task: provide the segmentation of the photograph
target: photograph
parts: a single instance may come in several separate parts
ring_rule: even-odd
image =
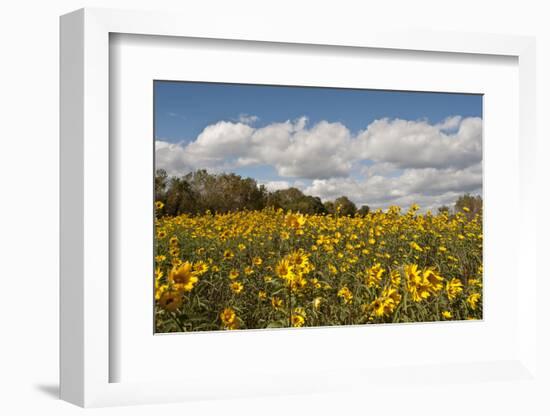
[[[266,85],[154,80],[154,245],[152,259],[154,266],[154,333],[314,327],[483,320],[483,94],[470,93],[384,90],[314,86]]]

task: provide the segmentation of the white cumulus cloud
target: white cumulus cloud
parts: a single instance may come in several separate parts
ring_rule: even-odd
[[[280,177],[270,181],[258,180],[272,190],[283,189],[293,184],[307,193],[326,200],[345,195],[358,204],[367,204],[374,207],[395,204],[404,205],[415,202],[431,207],[450,203],[464,192],[480,192],[482,184],[482,122],[480,118],[449,117],[439,123],[431,124],[424,120],[378,119],[369,124],[366,129],[354,134],[343,123],[322,121],[311,125],[306,117],[254,127],[257,117],[242,113],[239,121],[221,121],[207,126],[197,137],[186,144],[173,144],[160,140],[156,140],[156,167],[165,169],[170,174],[183,174],[195,169],[204,168],[216,172],[256,166],[271,166]]]
[[[408,206],[413,203],[418,203],[426,209],[432,209],[441,205],[453,203],[459,195],[466,193],[481,194],[482,180],[481,164],[478,164],[461,170],[428,168],[418,169],[407,169],[400,175],[391,177],[375,175],[364,178],[335,178],[315,180],[304,191],[308,194],[319,197],[323,200],[331,200],[343,195],[347,196],[358,205],[366,204],[374,208],[392,205]]]
[[[391,120],[387,119],[377,120],[370,124],[367,129],[359,134],[357,138],[357,152],[366,158],[379,162],[387,162],[401,168],[424,168],[428,167],[441,168],[463,168],[479,162],[482,156],[481,146],[482,124],[480,118],[467,118],[463,119],[453,118],[447,120],[441,124],[432,125],[424,121],[410,121],[398,119]],[[452,127],[457,129],[456,133],[449,134],[445,131]]]
[[[260,118],[254,115],[244,114],[245,113],[241,114],[240,113],[238,120],[240,123],[247,124],[252,124],[258,121],[259,119]]]
[[[292,186],[291,185],[288,181],[266,181],[268,182],[264,182],[260,183],[262,184],[266,187],[268,191],[274,192],[274,191],[287,189]]]
[[[179,144],[175,144],[160,140],[155,140],[155,167],[158,169],[164,169],[170,175],[174,176],[186,174],[194,168],[187,161],[188,157],[183,147]]]

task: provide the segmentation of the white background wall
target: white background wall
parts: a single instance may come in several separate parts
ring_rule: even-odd
[[[2,284],[0,306],[1,337],[0,346],[0,414],[10,415],[42,413],[63,415],[78,413],[82,410],[57,400],[58,368],[58,63],[58,16],[83,6],[143,9],[177,10],[195,14],[207,24],[241,15],[258,20],[280,21],[282,31],[287,25],[300,25],[306,31],[309,25],[325,25],[328,32],[345,25],[429,28],[441,30],[537,35],[538,77],[539,188],[541,193],[538,210],[542,213],[548,205],[548,159],[550,130],[546,121],[550,110],[550,30],[544,1],[477,1],[465,0],[449,2],[420,0],[386,1],[263,1],[232,0],[228,1],[112,0],[64,1],[12,0],[3,2],[0,11],[0,169],[2,197],[0,205],[0,276]],[[99,415],[148,414],[155,412],[195,415],[202,414],[342,414],[353,411],[368,415],[372,403],[379,399],[365,394],[363,398],[342,394],[224,401],[95,410]],[[520,395],[507,394],[509,387],[503,386],[503,400],[488,404],[483,402],[483,395],[473,390],[442,411],[451,414],[477,413],[478,406],[490,408],[494,414],[538,414],[535,403]],[[547,218],[540,214],[539,236],[545,235],[549,231]],[[400,407],[400,397],[388,402],[388,414]],[[424,404],[419,396],[417,403],[411,403],[411,410],[421,411]],[[540,253],[548,245],[540,238]]]

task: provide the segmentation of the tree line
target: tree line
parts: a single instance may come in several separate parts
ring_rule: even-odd
[[[269,207],[308,214],[336,214],[353,216],[358,215],[365,216],[371,211],[368,205],[363,205],[358,208],[347,196],[342,196],[332,201],[322,202],[320,198],[305,194],[295,187],[274,191],[268,191],[264,185],[257,183],[253,178],[245,178],[233,173],[210,174],[205,170],[198,170],[182,176],[168,176],[165,170],[159,168],[155,175],[155,198],[163,204],[160,215],[175,216],[185,213],[190,214],[201,214],[207,211],[219,213],[224,213],[242,210],[259,210]],[[465,194],[457,200],[454,207],[442,206],[438,211],[451,213],[452,209],[457,210],[467,207],[471,216],[482,210],[482,198]]]

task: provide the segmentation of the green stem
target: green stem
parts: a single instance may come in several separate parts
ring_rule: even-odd
[[[185,332],[184,326],[183,328],[181,324],[178,320],[174,313],[170,313],[170,316],[172,319],[174,321],[181,332]]]

